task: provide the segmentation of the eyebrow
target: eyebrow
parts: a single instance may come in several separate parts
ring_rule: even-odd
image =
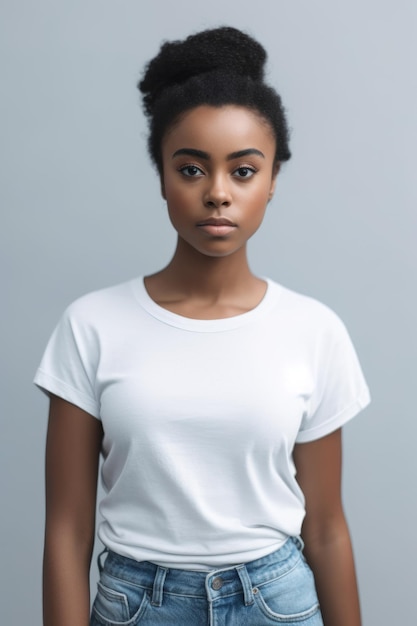
[[[172,158],[182,155],[194,156],[206,160],[210,160],[211,158],[209,153],[197,149],[189,148],[181,148],[174,152]],[[253,148],[246,149],[230,153],[226,158],[228,161],[244,157],[244,156],[255,155],[265,158],[265,156],[260,150]]]

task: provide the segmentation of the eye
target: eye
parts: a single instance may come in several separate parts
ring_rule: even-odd
[[[198,167],[194,165],[187,165],[180,167],[179,170],[184,176],[189,177],[195,177],[203,174],[202,170]]]
[[[238,178],[244,179],[248,179],[252,177],[256,172],[256,171],[253,167],[245,166],[241,166],[234,171],[234,175]]]

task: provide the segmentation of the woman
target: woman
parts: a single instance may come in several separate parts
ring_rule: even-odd
[[[280,97],[262,80],[266,53],[258,42],[236,29],[226,27],[197,33],[183,41],[164,44],[156,57],[150,62],[139,85],[150,124],[149,151],[158,171],[169,217],[178,234],[176,250],[169,265],[153,275],[84,296],[69,307],[52,337],[34,381],[51,396],[46,458],[47,508],[44,565],[44,626],[135,624],[249,626],[298,623],[310,626],[359,626],[360,616],[351,545],[340,496],[341,427],[369,402],[369,393],[345,327],[326,306],[251,273],[246,256],[247,241],[260,226],[268,202],[272,198],[281,164],[290,158],[287,125]],[[103,519],[97,531],[108,552],[90,619],[88,578],[94,537],[97,475],[100,450],[103,455],[102,479],[106,494],[99,507]]]

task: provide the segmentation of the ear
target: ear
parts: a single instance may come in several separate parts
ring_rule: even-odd
[[[269,194],[269,200],[271,200],[273,196],[275,190],[278,173],[279,173],[281,164],[280,162],[277,162],[274,166],[272,174],[270,191]]]
[[[164,183],[162,175],[160,177],[160,184],[161,194],[164,200],[166,200],[165,186]]]

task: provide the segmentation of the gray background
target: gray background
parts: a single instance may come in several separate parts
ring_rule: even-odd
[[[373,394],[372,407],[346,427],[344,496],[355,547],[365,626],[388,626],[411,623],[415,608],[416,505],[414,444],[417,433],[414,403],[416,350],[415,316],[416,234],[416,112],[417,4],[413,1],[353,0],[344,3],[332,0],[204,2],[175,1],[43,0],[3,0],[0,7],[1,95],[1,334],[1,565],[0,603],[2,621],[6,624],[40,626],[41,557],[43,534],[43,462],[47,401],[30,383],[49,334],[68,302],[88,291],[158,269],[170,258],[175,240],[145,148],[145,126],[135,85],[144,63],[156,52],[162,39],[180,37],[202,28],[227,23],[246,29],[265,45],[269,53],[269,79],[283,95],[292,128],[293,160],[284,168],[264,226],[251,243],[252,268],[295,289],[315,296],[334,308],[348,325]]]

